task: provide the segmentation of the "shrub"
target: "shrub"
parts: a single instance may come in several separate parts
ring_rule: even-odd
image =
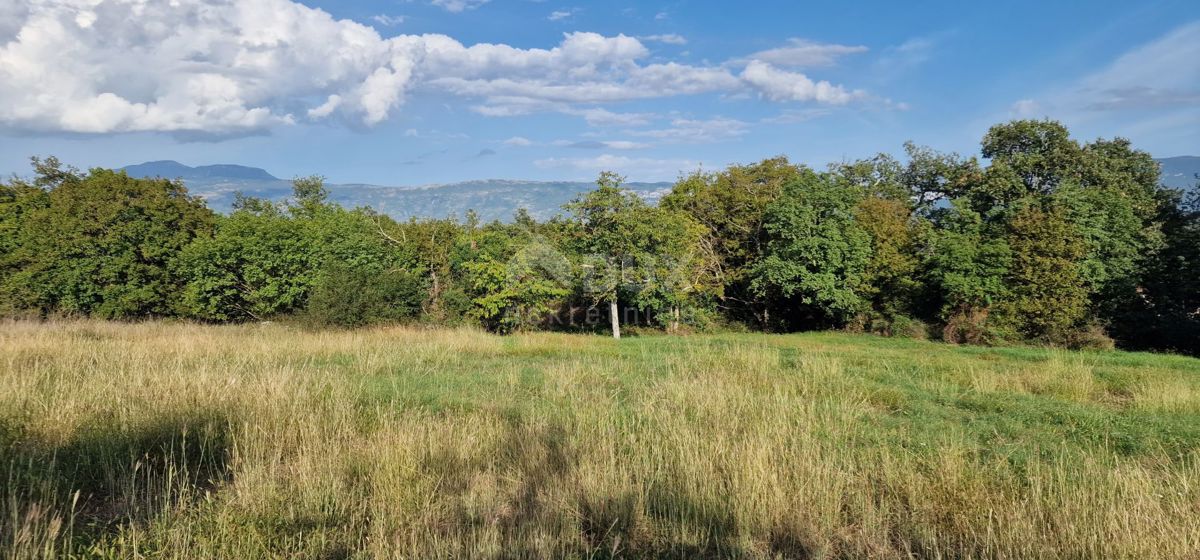
[[[1066,341],[1066,345],[1070,348],[1075,349],[1106,350],[1115,350],[1115,342],[1106,332],[1104,328],[1098,325],[1091,325],[1083,329],[1078,330],[1070,334]]]
[[[309,298],[304,318],[311,325],[352,328],[375,324],[399,322],[411,319],[418,315],[428,294],[428,288],[424,279],[406,270],[396,269],[381,271],[352,267],[343,263],[335,263],[326,266],[321,272]]]

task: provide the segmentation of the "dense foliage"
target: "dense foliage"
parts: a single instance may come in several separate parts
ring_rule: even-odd
[[[818,171],[778,158],[685,176],[655,205],[622,188],[623,177],[602,173],[596,189],[577,198],[556,218],[541,223],[522,211],[509,223],[480,223],[478,218],[396,221],[367,209],[346,209],[330,202],[320,177],[296,179],[294,197],[284,204],[240,197],[229,215],[217,216],[176,181],[137,179],[104,168],[81,172],[50,159],[34,161],[33,179],[0,183],[0,315],[87,315],[108,318],[176,317],[222,322],[298,317],[318,324],[350,327],[384,321],[474,323],[498,332],[546,328],[620,331],[621,326],[681,331],[736,327],[774,331],[837,328],[974,343],[1021,341],[1076,346],[1116,344],[1136,348],[1200,353],[1200,201],[1160,186],[1157,163],[1122,139],[1077,143],[1058,122],[1025,120],[996,125],[982,139],[981,161],[907,144],[902,160],[884,154]]]

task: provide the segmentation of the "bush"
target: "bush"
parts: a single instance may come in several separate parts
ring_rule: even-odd
[[[897,315],[889,316],[875,312],[857,314],[849,321],[843,330],[847,332],[859,334],[868,333],[881,336],[927,340],[929,336],[929,326],[924,322],[906,315]]]
[[[1065,345],[1072,349],[1107,350],[1115,350],[1115,342],[1106,332],[1104,328],[1098,325],[1092,325],[1087,328],[1075,331],[1069,335]]]
[[[958,312],[951,315],[947,320],[942,333],[942,337],[945,342],[955,344],[962,344],[985,345],[992,343],[994,339],[988,325],[989,312],[985,309],[981,310],[976,309]]]
[[[929,328],[927,324],[922,321],[903,315],[898,315],[892,318],[889,330],[890,336],[920,340],[927,340],[929,337]]]
[[[399,322],[416,318],[429,292],[425,279],[409,271],[400,269],[381,271],[352,267],[342,263],[328,265],[321,272],[310,296],[304,316],[305,321],[316,326],[330,326],[353,328],[375,324]]]

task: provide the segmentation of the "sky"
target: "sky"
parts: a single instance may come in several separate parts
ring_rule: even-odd
[[[1123,136],[1158,157],[1200,154],[1200,1],[977,2],[624,1],[488,0],[0,0],[0,172],[26,172],[28,157],[53,155],[78,167],[113,167],[167,158],[191,165],[230,163],[262,167],[283,178],[321,173],[333,182],[410,185],[481,179],[587,180],[608,169],[640,181],[672,180],[683,173],[782,155],[816,167],[884,152],[900,154],[905,140],[973,156],[988,126],[1019,117],[1062,120],[1079,140]]]

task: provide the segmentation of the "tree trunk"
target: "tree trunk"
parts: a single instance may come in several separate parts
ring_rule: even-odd
[[[610,301],[610,313],[612,332],[614,339],[621,339],[618,310],[618,305],[615,298]]]
[[[671,332],[674,333],[678,332],[680,321],[680,310],[678,306],[674,306],[672,310],[672,315]]]

